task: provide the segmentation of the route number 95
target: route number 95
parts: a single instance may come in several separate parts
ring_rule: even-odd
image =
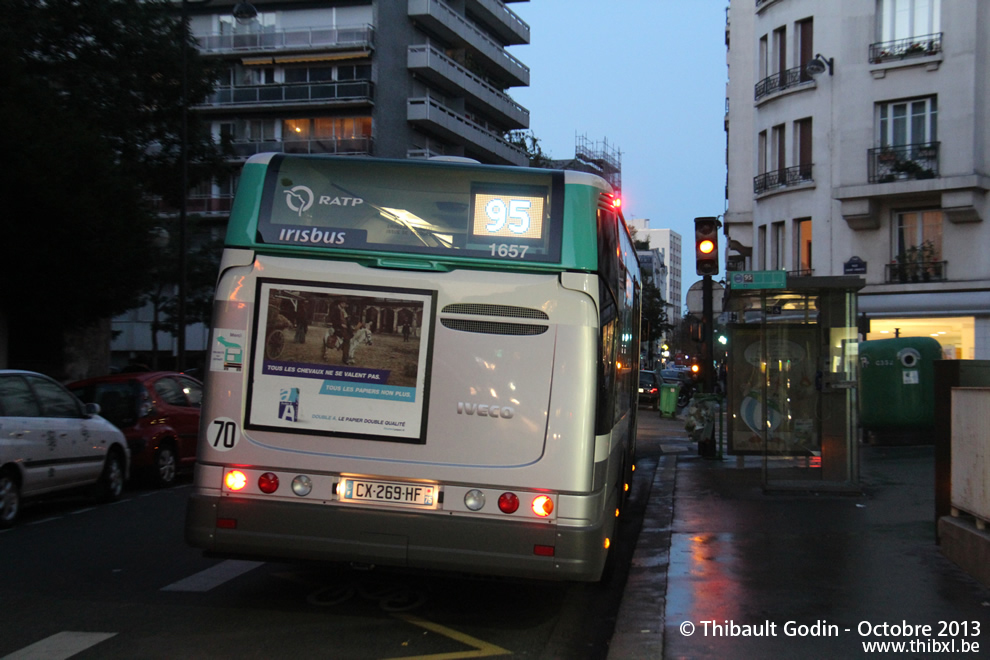
[[[509,199],[507,204],[501,197],[489,200],[485,206],[485,214],[490,221],[485,227],[488,232],[497,233],[506,228],[513,233],[519,235],[527,233],[530,229],[531,222],[530,211],[532,204],[530,200],[524,199]]]

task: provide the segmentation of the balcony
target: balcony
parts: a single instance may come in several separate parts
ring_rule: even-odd
[[[942,32],[938,33],[883,42],[872,43],[869,48],[869,63],[878,63],[934,55],[942,51]]]
[[[497,164],[505,164],[522,166],[528,164],[528,158],[524,151],[510,144],[500,136],[467,118],[445,107],[435,99],[430,97],[407,99],[407,118],[409,122],[452,142],[468,147],[470,151],[478,152],[487,160]]]
[[[258,153],[271,152],[301,154],[372,155],[373,146],[372,137],[357,137],[355,138],[316,138],[281,140],[261,140],[253,141],[249,140],[233,141],[231,145],[236,159],[245,160]]]
[[[804,66],[799,66],[793,68],[778,72],[762,80],[755,85],[755,101],[759,101],[763,98],[776,93],[791,89],[814,84],[814,79],[806,73]]]
[[[374,29],[369,25],[344,28],[320,27],[316,28],[276,30],[272,32],[245,34],[222,34],[202,35],[196,37],[201,53],[220,54],[262,52],[300,51],[323,50],[353,50],[370,52],[374,46]]]
[[[292,106],[329,105],[345,107],[371,104],[373,96],[373,84],[369,81],[337,81],[331,82],[223,87],[219,88],[207,99],[206,103],[196,106],[197,110],[203,111],[212,109],[251,106],[265,107],[270,106],[281,107]]]
[[[776,170],[769,171],[754,177],[754,194],[759,195],[772,190],[777,189],[796,186],[801,184],[813,182],[812,171],[813,166],[809,163]]]
[[[461,96],[467,96],[476,104],[484,107],[486,112],[505,125],[507,129],[525,128],[529,126],[529,112],[510,98],[432,46],[426,45],[409,46],[407,61],[408,69],[446,91]]]
[[[504,50],[503,46],[495,41],[473,23],[440,0],[408,0],[408,15],[427,29],[437,34],[444,40],[457,47],[467,48],[471,54],[485,63],[491,78],[504,87],[529,86],[530,72],[528,67]]]
[[[890,146],[868,149],[869,183],[885,183],[908,179],[931,179],[939,176],[939,142],[932,142],[907,145]]]
[[[467,7],[493,32],[507,45],[521,45],[530,43],[530,26],[516,14],[497,0],[468,0]]]
[[[885,283],[913,283],[935,281],[947,281],[947,261],[928,261],[904,263],[895,262],[885,265]]]

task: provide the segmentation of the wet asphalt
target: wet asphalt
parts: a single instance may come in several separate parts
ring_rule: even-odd
[[[608,656],[609,660],[676,658],[714,659],[906,657],[978,657],[990,653],[990,590],[942,555],[935,538],[933,446],[892,447],[860,446],[860,493],[767,493],[762,486],[762,463],[758,457],[703,459],[684,429],[683,417],[672,419],[641,409],[638,440],[640,456],[660,453]],[[871,643],[902,644],[868,649]]]

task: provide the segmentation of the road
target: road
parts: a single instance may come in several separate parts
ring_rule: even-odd
[[[188,480],[166,490],[131,488],[118,503],[95,506],[83,497],[64,497],[27,506],[17,527],[0,533],[0,658],[58,660],[62,658],[139,659],[315,657],[340,659],[443,658],[492,657],[509,654],[531,658],[605,658],[658,457],[658,445],[644,440],[641,426],[640,450],[630,504],[621,524],[617,567],[611,578],[598,584],[538,582],[384,570],[360,571],[344,566],[210,560],[183,542],[185,503],[191,489]]]

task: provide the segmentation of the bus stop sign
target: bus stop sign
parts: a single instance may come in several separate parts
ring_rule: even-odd
[[[767,289],[781,289],[786,288],[787,280],[787,272],[783,270],[767,270],[763,271],[735,271],[730,273],[729,284],[730,288],[738,290]]]

